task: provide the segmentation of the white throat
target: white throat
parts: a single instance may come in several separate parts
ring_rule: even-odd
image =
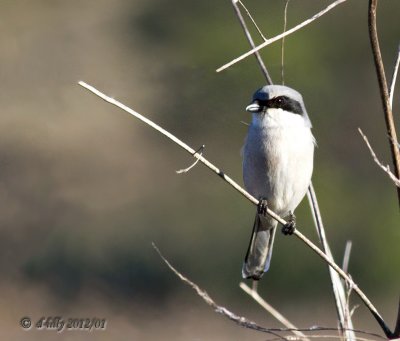
[[[267,128],[278,128],[301,127],[307,127],[306,121],[304,120],[303,116],[286,111],[279,108],[270,108],[264,113],[253,113],[252,118],[252,124],[256,126]]]

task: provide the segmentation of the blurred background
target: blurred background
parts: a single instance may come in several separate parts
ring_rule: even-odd
[[[218,303],[267,327],[281,326],[240,290],[241,266],[251,232],[255,207],[200,164],[186,174],[178,175],[174,172],[193,163],[192,158],[164,137],[127,114],[100,100],[77,85],[78,80],[86,81],[152,119],[195,148],[206,144],[205,156],[242,184],[240,151],[247,129],[241,122],[251,120],[245,109],[254,91],[265,83],[253,56],[218,75],[215,69],[250,49],[229,1],[125,0],[49,1],[3,0],[0,6],[1,69],[0,116],[0,335],[3,340],[262,340],[268,336],[240,328],[215,313],[168,269],[150,245],[153,241],[179,270],[209,292]],[[390,326],[394,325],[399,295],[400,272],[398,206],[394,185],[373,161],[356,128],[362,127],[384,164],[391,161],[367,30],[367,1],[347,1],[322,18],[286,39],[285,83],[303,94],[318,144],[313,179],[335,259],[341,264],[346,240],[354,242],[349,266],[352,276],[377,307]],[[320,325],[336,327],[336,316],[326,265],[297,239],[277,236],[271,268],[259,285],[260,294],[299,327]],[[98,317],[108,320],[106,331],[83,332],[23,331],[18,323],[22,316],[30,316],[35,323],[41,316]],[[400,1],[381,1],[378,10],[379,35],[387,73],[390,80],[400,37],[399,17]],[[284,0],[245,1],[265,35],[272,37],[282,31]],[[288,12],[288,29],[327,6],[331,1],[291,0]],[[280,42],[261,51],[274,82],[280,83]],[[306,199],[295,213],[301,231],[317,242]],[[354,313],[355,328],[379,331],[374,320],[362,305]],[[398,85],[393,109],[400,113]],[[361,303],[353,294],[352,305]]]

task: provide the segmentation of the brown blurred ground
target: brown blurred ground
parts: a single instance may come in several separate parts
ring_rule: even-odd
[[[77,80],[85,80],[163,125],[194,147],[206,144],[206,155],[241,183],[240,148],[247,128],[238,122],[249,119],[243,110],[253,91],[264,82],[252,58],[222,74],[215,74],[215,69],[248,48],[228,2],[130,1],[21,1],[1,1],[0,10],[0,39],[2,43],[0,58],[0,118],[0,266],[1,272],[0,337],[5,340],[123,340],[127,339],[172,340],[264,340],[266,336],[242,329],[216,315],[166,269],[150,246],[153,240],[178,268],[203,287],[220,303],[265,325],[279,326],[243,295],[238,287],[241,265],[251,227],[254,208],[201,166],[184,175],[177,176],[174,171],[188,165],[193,161],[175,146],[137,121],[89,94],[77,85]],[[286,83],[303,92],[318,142],[314,181],[335,254],[340,260],[346,239],[354,240],[350,270],[391,324],[394,319],[400,276],[399,271],[398,242],[400,237],[395,192],[391,183],[373,163],[356,130],[361,126],[383,160],[389,160],[384,127],[366,29],[366,4],[349,1],[316,23],[287,39]],[[261,292],[299,326],[323,325],[336,326],[335,315],[325,266],[296,240],[278,237],[270,272],[261,281]],[[66,317],[104,317],[109,321],[105,333],[22,331],[18,319],[26,315],[36,320],[42,316],[59,315]],[[379,13],[382,48],[390,72],[399,38],[398,15],[400,8],[397,2],[382,2]],[[259,2],[254,0],[247,3],[268,36],[281,32],[283,1]],[[304,19],[329,2],[293,2],[289,8],[289,27]],[[275,80],[279,80],[279,45],[275,45],[263,54]],[[297,214],[300,227],[316,240],[305,202]],[[355,314],[356,327],[377,331],[375,324],[362,307]]]

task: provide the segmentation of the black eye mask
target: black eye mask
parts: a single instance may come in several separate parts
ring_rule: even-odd
[[[303,110],[299,102],[290,98],[286,96],[280,96],[267,100],[263,100],[257,99],[258,102],[261,107],[272,108],[279,108],[286,111],[296,114],[302,115],[303,114]]]

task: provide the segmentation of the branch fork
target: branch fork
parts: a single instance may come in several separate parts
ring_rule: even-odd
[[[130,108],[118,101],[106,95],[87,83],[80,81],[78,84],[107,102],[116,106],[130,114],[153,128],[174,142],[202,163],[235,189],[251,202],[257,206],[259,201],[213,164],[202,156],[198,154],[195,150],[173,135],[149,119]],[[377,310],[367,297],[350,277],[319,248],[314,244],[296,228],[293,234],[309,247],[345,280],[349,284],[364,303],[378,322],[385,333],[389,337],[392,333]],[[287,224],[287,221],[268,208],[266,213],[283,225]]]

